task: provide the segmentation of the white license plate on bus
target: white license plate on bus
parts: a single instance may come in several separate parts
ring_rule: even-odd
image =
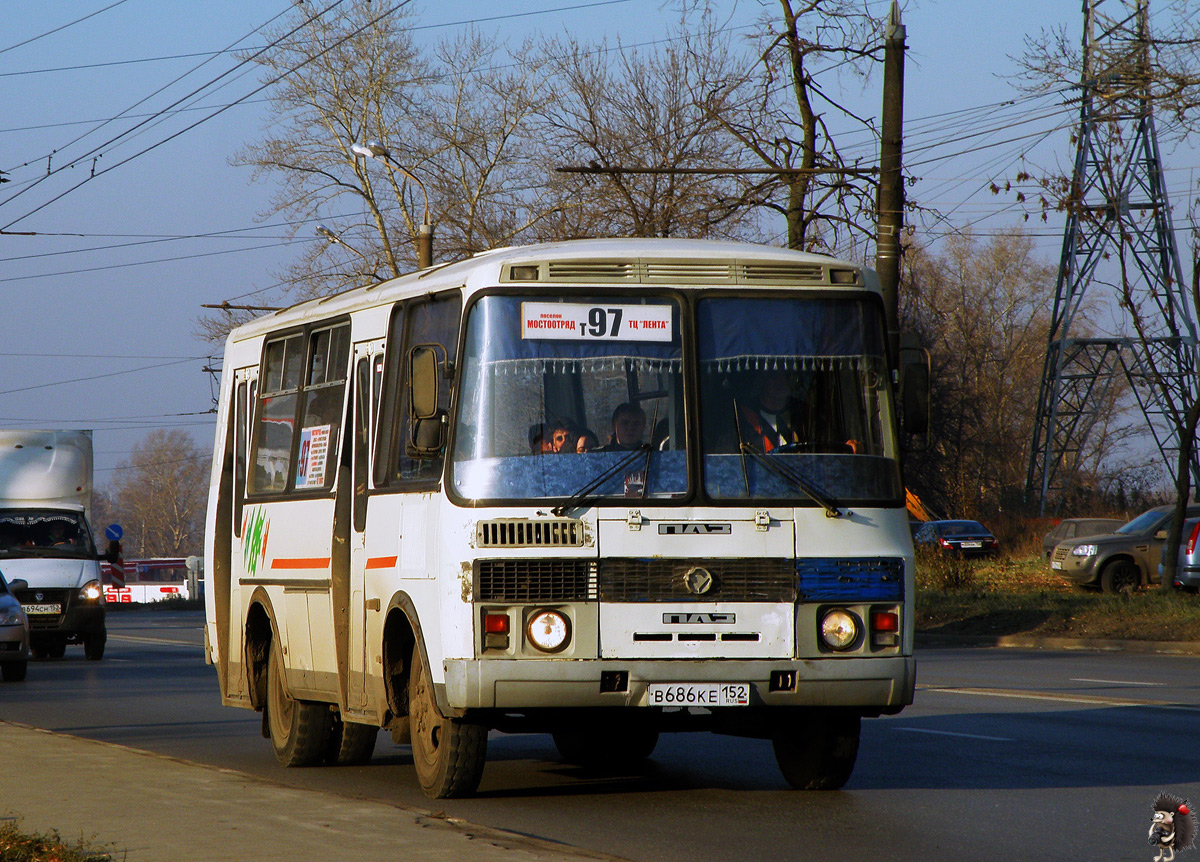
[[[26,614],[61,614],[61,605],[56,603],[54,604],[47,603],[45,604],[27,604],[22,606]]]
[[[961,547],[967,549],[977,549],[982,548],[982,541],[964,541],[961,543]]]
[[[652,683],[647,686],[648,706],[669,707],[696,707],[749,706],[749,683]]]

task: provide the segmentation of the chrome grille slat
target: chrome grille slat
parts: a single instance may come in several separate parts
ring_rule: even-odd
[[[795,562],[791,559],[758,558],[754,559],[717,559],[609,558],[600,562],[600,596],[602,601],[634,602],[672,601],[711,602],[725,601],[758,602],[791,602],[795,600]],[[694,567],[702,567],[712,574],[714,581],[711,590],[699,595],[690,592],[684,582],[684,575]]]
[[[476,546],[482,548],[540,547],[582,547],[584,543],[583,522],[572,519],[537,520],[523,519],[493,519],[478,522],[476,528]]]
[[[598,597],[596,564],[593,560],[510,559],[506,560],[479,560],[474,565],[474,592],[476,601],[515,602],[595,601]]]

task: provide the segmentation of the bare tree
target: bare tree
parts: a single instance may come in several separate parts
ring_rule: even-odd
[[[941,255],[916,246],[908,249],[902,317],[930,348],[932,359],[933,415],[927,451],[914,453],[906,465],[906,478],[928,502],[958,517],[978,516],[1001,500],[1019,495],[1025,481],[1025,454],[1033,423],[1049,316],[1047,309],[1054,289],[1053,270],[1034,256],[1033,241],[1027,234],[1015,229],[983,243],[969,234],[952,237]]]
[[[848,158],[837,141],[851,130],[875,132],[870,120],[859,116],[836,97],[832,82],[845,75],[866,79],[875,64],[882,61],[883,39],[882,22],[871,17],[862,5],[846,0],[779,0],[780,15],[764,14],[757,40],[758,63],[734,75],[705,76],[692,86],[697,103],[744,147],[747,159],[766,171],[765,176],[743,181],[737,195],[725,201],[726,212],[763,208],[785,217],[788,248],[835,251],[874,239],[875,182],[868,175],[878,156],[874,148],[860,158]]]
[[[728,205],[738,194],[737,180],[721,171],[745,166],[745,149],[710,108],[697,103],[693,94],[703,81],[722,80],[739,73],[737,52],[709,9],[684,9],[677,30],[669,34],[663,45],[647,52],[565,38],[548,42],[544,49],[553,74],[551,99],[542,112],[549,148],[557,165],[591,167],[595,175],[568,180],[576,206],[562,221],[568,236],[631,236],[662,237],[745,236],[754,229],[749,208]]]
[[[150,431],[133,449],[129,459],[118,465],[115,476],[107,492],[110,499],[106,510],[125,530],[123,549],[126,557],[179,557],[201,553],[206,500],[211,459],[210,453],[198,447],[187,433],[178,429]]]

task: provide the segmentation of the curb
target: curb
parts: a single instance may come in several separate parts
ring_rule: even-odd
[[[964,647],[1042,649],[1053,650],[1081,650],[1154,654],[1200,656],[1200,641],[1152,641],[1067,637],[1048,637],[1029,635],[945,635],[916,633],[915,642],[916,647],[935,648]]]

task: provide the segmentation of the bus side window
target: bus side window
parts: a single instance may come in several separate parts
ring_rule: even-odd
[[[439,361],[443,354],[453,368],[455,364],[462,298],[457,290],[409,303],[394,316],[387,343],[388,354],[386,384],[382,406],[383,418],[378,427],[387,429],[390,439],[379,441],[376,449],[381,468],[376,474],[377,484],[420,483],[434,483],[440,478],[444,461],[444,452],[433,458],[411,458],[406,453],[406,444],[410,430],[407,371],[409,351],[417,345],[439,345]],[[439,390],[439,408],[448,411],[453,389],[453,380],[443,380]],[[388,463],[381,463],[386,456]]]

